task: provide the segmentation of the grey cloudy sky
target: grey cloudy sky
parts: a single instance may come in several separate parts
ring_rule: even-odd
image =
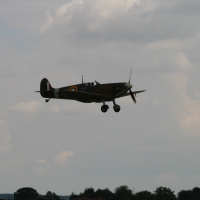
[[[73,191],[77,193],[82,192],[86,187],[114,189],[121,185],[126,185],[138,191],[145,190],[153,191],[160,186],[166,186],[177,192],[183,189],[190,189],[200,185],[200,159],[199,155],[200,147],[199,143],[200,139],[200,67],[200,29],[199,25],[200,17],[200,1],[194,0],[108,0],[42,0],[8,0],[0,2],[0,86],[1,90],[0,119],[0,193],[13,192],[22,187],[32,187],[43,194],[50,190],[59,194],[69,195]],[[80,83],[82,74],[85,81],[112,82],[121,82],[128,81],[129,72],[132,67],[133,71],[131,82],[134,90],[147,89],[146,93],[139,94],[137,98],[138,102],[135,106],[130,97],[118,99],[117,103],[122,107],[120,113],[115,113],[112,108],[112,102],[107,104],[111,107],[105,115],[100,110],[101,104],[85,104],[73,101],[51,100],[48,104],[34,91],[39,90],[40,80],[44,77],[49,79],[53,87],[60,87]]]

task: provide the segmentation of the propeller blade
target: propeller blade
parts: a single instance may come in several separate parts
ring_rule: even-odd
[[[129,78],[129,82],[127,83],[130,83],[132,73],[132,69],[131,68]]]
[[[129,91],[131,96],[134,102],[135,103],[136,103],[136,99],[134,95],[130,89]]]

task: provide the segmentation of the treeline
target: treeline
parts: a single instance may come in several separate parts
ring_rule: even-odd
[[[14,200],[64,200],[67,198],[59,198],[61,197],[57,195],[53,192],[49,191],[45,194],[47,195],[39,195],[39,193],[34,189],[29,187],[19,188],[15,193],[14,191]]]
[[[100,200],[99,197],[103,200],[200,200],[200,188],[196,187],[191,190],[181,190],[176,196],[174,193],[170,188],[164,187],[159,187],[153,192],[146,191],[142,191],[135,193],[125,185],[118,187],[113,191],[115,192],[110,191],[108,188],[104,189],[98,189],[95,191],[92,187],[88,188],[87,188],[82,192],[79,194],[75,194],[73,191],[70,196],[69,200]],[[26,187],[25,188],[21,188],[17,190],[14,194],[14,200],[61,200],[66,198],[61,198],[53,192],[49,191],[44,195],[39,195],[37,191],[35,189]],[[9,200],[7,199],[0,199],[1,200]]]
[[[174,193],[170,188],[162,187],[158,187],[153,193],[148,191],[142,191],[135,193],[125,185],[123,186],[117,187],[113,192],[108,189],[98,189],[95,191],[92,187],[90,188],[86,188],[83,192],[79,194],[75,194],[74,192],[71,194],[70,199],[71,200],[78,198],[83,198],[85,197],[93,199],[100,197],[104,198],[106,200],[200,200],[200,188],[196,187],[191,190],[181,190],[176,196]]]

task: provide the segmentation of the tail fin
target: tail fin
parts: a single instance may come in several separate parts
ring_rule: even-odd
[[[45,78],[44,77],[41,81],[40,86],[40,91],[53,91],[54,89],[51,85],[49,81]]]

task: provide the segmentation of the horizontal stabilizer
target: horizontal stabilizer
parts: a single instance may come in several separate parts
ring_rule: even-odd
[[[53,91],[44,90],[42,91],[36,91],[34,92],[47,93],[52,93]]]
[[[50,91],[46,90],[42,90],[40,91],[36,91],[34,92],[39,92],[42,97],[47,98],[53,98],[54,96],[54,90]]]

